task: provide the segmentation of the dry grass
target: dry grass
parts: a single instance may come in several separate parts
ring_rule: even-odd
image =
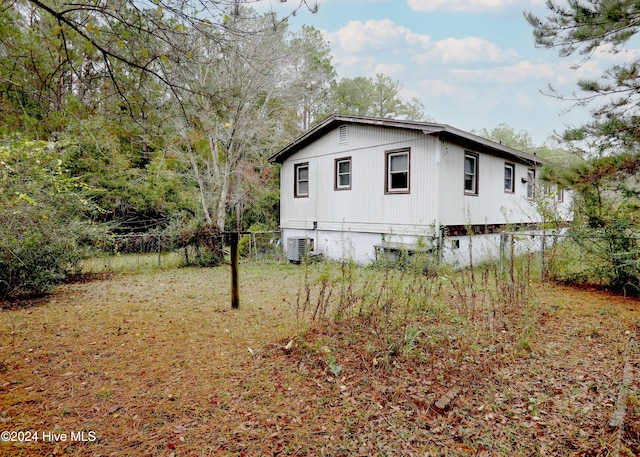
[[[280,264],[248,264],[241,266],[241,309],[229,310],[229,269],[174,269],[134,275],[116,275],[96,281],[65,285],[47,297],[0,311],[0,430],[48,432],[49,442],[0,442],[0,455],[176,456],[239,455],[616,455],[637,455],[640,451],[640,401],[638,397],[638,353],[631,351],[630,338],[639,330],[640,302],[599,293],[537,284],[532,298],[529,290],[503,289],[483,275],[427,278],[372,270],[341,271],[339,266],[312,265],[308,269]],[[628,398],[627,417],[622,438],[607,426],[618,394],[625,359],[632,361],[636,372]],[[445,411],[435,410],[434,402],[456,384],[462,390]],[[307,323],[313,312],[326,318]],[[82,443],[75,434],[83,430],[88,441]]]

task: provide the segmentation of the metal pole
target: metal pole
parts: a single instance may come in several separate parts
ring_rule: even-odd
[[[253,233],[251,234],[250,243],[252,238],[254,246],[254,252],[255,258],[257,261],[258,257],[258,251],[257,246],[256,233]]]
[[[231,305],[232,309],[239,309],[239,276],[238,272],[239,262],[239,254],[238,250],[239,234],[238,232],[231,232],[229,235],[231,263]]]

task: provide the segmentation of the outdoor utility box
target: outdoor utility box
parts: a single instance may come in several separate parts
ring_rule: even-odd
[[[291,237],[287,239],[286,255],[288,260],[292,263],[300,263],[304,257],[309,255],[311,243],[309,238],[301,237]]]

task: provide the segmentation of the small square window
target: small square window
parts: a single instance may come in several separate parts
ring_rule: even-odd
[[[465,153],[464,162],[464,189],[466,194],[471,195],[478,195],[478,155],[471,153]]]
[[[335,159],[335,184],[334,186],[335,190],[347,190],[351,189],[351,172],[352,168],[351,159],[350,157],[348,158]]]
[[[295,174],[295,180],[294,197],[309,197],[309,167],[308,163],[303,163],[301,164],[297,164],[294,166]]]
[[[504,174],[504,191],[508,193],[515,193],[515,187],[514,185],[515,181],[514,176],[515,178],[515,165],[511,163],[505,163]]]
[[[389,151],[386,152],[386,180],[385,193],[408,193],[410,184],[410,149],[403,149],[405,150]]]

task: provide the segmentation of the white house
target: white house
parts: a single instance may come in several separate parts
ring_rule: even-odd
[[[284,246],[290,259],[297,260],[290,250],[299,248],[299,240],[306,239],[310,252],[334,259],[351,258],[360,263],[370,262],[383,252],[427,250],[435,249],[440,260],[453,264],[468,264],[471,251],[474,260],[480,261],[495,256],[500,244],[500,231],[527,228],[534,231],[541,220],[535,206],[537,169],[542,163],[537,157],[443,124],[340,115],[334,114],[306,132],[270,157],[269,161],[281,164],[281,228]],[[554,192],[555,206],[569,217],[570,193]]]

